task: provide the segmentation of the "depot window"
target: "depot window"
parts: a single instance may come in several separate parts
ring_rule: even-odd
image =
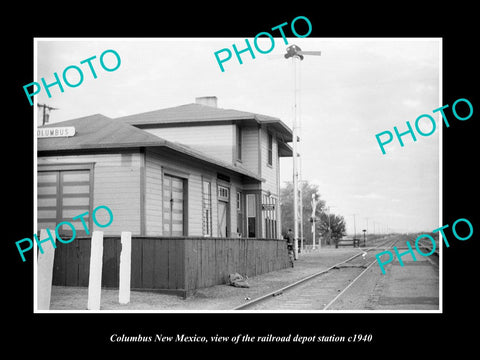
[[[273,163],[273,138],[272,134],[268,133],[268,165],[270,165],[270,167]]]
[[[224,186],[220,186],[219,184],[218,189],[218,200],[221,201],[229,202],[229,188]]]
[[[202,209],[202,228],[204,236],[212,236],[212,210],[211,187],[211,182],[203,179]]]
[[[242,128],[239,126],[237,126],[236,131],[236,150],[237,160],[241,161],[242,159]]]
[[[271,196],[263,195],[262,202],[262,212],[264,224],[264,236],[267,238],[277,238],[277,199]]]
[[[253,238],[256,237],[256,195],[254,194],[247,194],[246,196],[247,208],[247,234],[249,238]]]

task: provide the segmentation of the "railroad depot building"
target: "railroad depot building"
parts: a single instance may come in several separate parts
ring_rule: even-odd
[[[236,272],[249,276],[288,267],[287,246],[280,233],[279,180],[279,157],[291,157],[292,132],[281,120],[268,116],[241,111],[217,108],[215,97],[197,98],[195,103],[112,119],[99,114],[39,127],[37,132],[47,137],[39,137],[37,147],[37,229],[54,229],[59,222],[68,221],[74,225],[77,233],[73,243],[57,245],[55,256],[53,285],[88,286],[90,240],[80,219],[72,221],[73,217],[105,204],[113,212],[113,222],[106,228],[98,228],[89,216],[82,217],[89,229],[104,231],[104,246],[102,287],[118,287],[118,272],[121,247],[120,235],[123,230],[132,232],[132,264],[131,289],[148,289],[185,295],[198,288],[224,283],[228,274]],[[48,136],[48,128],[74,128],[74,135],[65,130],[66,136]],[[58,229],[62,238],[69,239],[72,234],[69,225]],[[97,221],[105,223],[97,212]]]

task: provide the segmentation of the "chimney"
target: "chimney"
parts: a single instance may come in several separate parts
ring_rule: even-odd
[[[195,103],[198,104],[204,105],[217,108],[217,97],[215,96],[205,96],[203,97],[196,97],[195,99]]]

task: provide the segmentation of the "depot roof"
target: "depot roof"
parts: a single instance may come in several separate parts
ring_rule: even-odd
[[[268,125],[277,131],[282,137],[284,142],[291,142],[293,137],[291,129],[278,118],[260,114],[230,109],[226,109],[195,103],[183,105],[131,115],[121,117],[116,119],[140,127],[165,126],[169,124],[187,124],[202,123],[235,122],[249,122]]]
[[[149,147],[162,147],[183,155],[193,158],[242,175],[260,181],[265,181],[252,172],[240,166],[234,166],[220,160],[212,158],[185,145],[169,141],[140,129],[121,121],[109,118],[100,114],[93,115],[61,122],[50,124],[38,128],[67,127],[75,126],[75,135],[71,137],[55,137],[39,138],[37,148],[39,155],[48,152],[88,150],[132,148]]]

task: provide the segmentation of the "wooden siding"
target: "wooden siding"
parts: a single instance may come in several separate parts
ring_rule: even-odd
[[[253,127],[242,127],[242,158],[241,165],[245,168],[255,173],[255,174],[259,174],[259,155],[258,138],[259,134],[258,127],[257,126]]]
[[[287,268],[289,264],[286,242],[281,240],[264,239],[183,237],[179,238],[132,237],[131,286],[133,290],[151,290],[174,293],[185,296],[196,289],[226,283],[229,274],[236,272],[251,277],[268,272]],[[60,244],[55,252],[53,284],[61,286],[88,286],[91,237],[79,237],[69,244]],[[102,288],[119,288],[119,265],[121,249],[120,237],[104,237]]]
[[[272,151],[272,164],[268,166],[268,135],[269,133],[265,127],[262,127],[261,132],[261,175],[266,181],[262,185],[262,191],[265,192],[269,191],[277,200],[276,214],[277,224],[277,236],[281,238],[281,225],[280,202],[279,198],[280,190],[280,170],[279,172],[280,160],[278,154],[278,141],[274,132],[271,133],[273,138]],[[264,221],[262,221],[262,234],[265,234]]]
[[[237,273],[251,277],[272,271],[283,269],[289,266],[286,242],[281,240],[264,239],[230,238],[210,238],[198,239],[190,238],[185,240],[185,256],[186,290],[191,291],[200,288],[226,283],[229,274],[237,272]]]
[[[188,197],[186,210],[188,215],[188,219],[187,236],[202,236],[202,176],[212,179],[212,190],[216,188],[215,180],[216,173],[200,167],[199,164],[189,160],[182,160],[180,163],[178,158],[166,153],[161,153],[157,150],[147,150],[146,155],[147,159],[146,164],[146,188],[147,192],[146,201],[146,234],[150,236],[163,235],[161,226],[162,220],[161,208],[162,206],[162,178],[163,174],[177,176],[186,180]],[[216,202],[216,193],[212,191],[213,228],[216,232]]]
[[[112,211],[114,219],[111,225],[105,228],[100,228],[93,223],[93,230],[101,230],[107,235],[115,235],[127,230],[136,235],[140,235],[140,153],[131,153],[124,152],[120,153],[97,154],[79,155],[71,155],[38,157],[38,165],[69,164],[94,163],[93,176],[93,209],[98,206],[105,205],[109,207]],[[108,220],[102,218],[103,211],[98,213],[98,221],[105,224]]]
[[[156,289],[175,290],[184,288],[184,244],[183,239],[161,239],[141,237],[135,237],[132,242],[131,289]],[[72,243],[58,246],[55,252],[53,285],[64,286],[88,286],[91,238],[87,237],[81,237],[75,239]],[[102,273],[102,288],[119,288],[119,274],[121,243],[119,237],[106,237],[104,239],[104,247]]]
[[[146,181],[145,188],[145,211],[146,233],[147,236],[157,235],[161,235],[163,222],[162,221],[162,169],[159,155],[148,151],[146,153],[146,165],[145,174],[146,172],[145,181]]]
[[[234,154],[234,124],[223,124],[221,125],[213,125],[189,126],[153,128],[147,128],[143,130],[170,141],[175,141],[192,147],[206,154],[231,164]]]
[[[131,231],[134,236],[162,236],[163,217],[162,204],[162,180],[165,173],[186,179],[188,199],[187,205],[188,223],[186,236],[203,236],[202,219],[202,177],[211,181],[212,189],[212,236],[218,236],[218,222],[217,171],[193,160],[181,159],[171,152],[160,149],[148,149],[144,152],[130,152],[72,155],[38,157],[38,165],[57,165],[59,169],[68,164],[92,164],[92,176],[91,197],[92,209],[101,205],[107,205],[112,211],[114,219],[111,225],[103,229],[93,224],[93,230],[103,230],[105,235],[117,235],[124,231]],[[236,200],[235,196],[237,190],[245,190],[248,186],[243,185],[240,177],[230,173],[230,196],[229,219],[231,236],[236,236],[237,222]],[[108,222],[108,214],[102,210],[97,213],[97,218],[101,224]],[[258,188],[258,184],[253,184],[253,188]],[[54,228],[55,224],[51,223],[49,227]]]
[[[180,238],[161,238],[163,239],[143,237],[145,238],[132,238],[132,262],[131,285],[132,289],[179,290],[184,288],[185,279],[184,266],[184,241]]]
[[[59,243],[55,251],[53,275],[52,285],[67,286],[88,286],[91,242],[89,237],[85,242],[81,237],[76,237],[72,243],[66,244]]]
[[[277,141],[274,133],[272,133],[273,138],[272,161],[272,165],[268,165],[268,136],[269,132],[264,128],[262,126],[261,133],[261,175],[266,181],[262,185],[262,190],[269,191],[273,194],[278,195],[278,183],[277,179],[279,175],[278,168],[278,154]]]
[[[161,206],[162,196],[162,192],[154,189],[161,188],[162,184],[158,177],[163,173],[185,178],[187,180],[188,192],[188,231],[187,236],[203,236],[202,215],[202,178],[211,182],[212,224],[212,236],[218,236],[218,213],[217,172],[204,167],[200,167],[199,164],[188,160],[183,160],[179,166],[178,158],[166,153],[161,153],[157,150],[147,150],[146,155],[147,159],[146,164],[146,187],[147,195],[145,203],[146,221],[146,235],[151,236],[160,236],[164,235],[159,220],[161,223],[162,216],[157,206]],[[235,236],[237,221],[237,216],[235,198],[236,190],[242,188],[241,178],[230,175],[230,183],[221,182],[230,188],[230,195],[229,208],[230,216],[229,220],[230,224],[231,236]]]

